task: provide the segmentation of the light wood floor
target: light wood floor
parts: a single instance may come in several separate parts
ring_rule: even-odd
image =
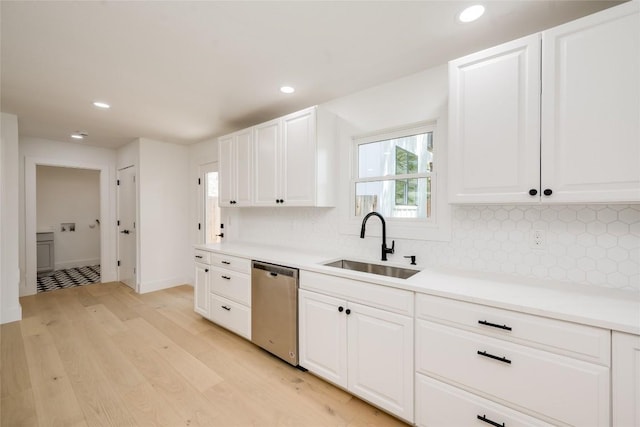
[[[407,425],[322,380],[289,366],[245,340],[203,319],[193,312],[193,290],[189,285],[142,295],[136,294],[123,284],[115,282],[49,292],[21,298],[23,321],[3,325],[0,329],[0,370],[1,392],[0,418],[2,426],[218,426],[405,426]]]

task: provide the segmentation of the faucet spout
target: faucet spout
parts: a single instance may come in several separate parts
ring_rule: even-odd
[[[360,239],[365,237],[366,224],[368,220],[371,216],[375,216],[379,218],[382,224],[382,248],[381,255],[382,253],[381,261],[387,261],[387,254],[391,253],[392,254],[394,253],[395,241],[392,241],[392,247],[388,249],[386,242],[386,222],[383,216],[377,212],[374,211],[369,213],[364,217],[362,223],[361,228]]]

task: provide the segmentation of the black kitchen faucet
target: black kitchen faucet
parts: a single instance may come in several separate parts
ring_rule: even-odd
[[[376,216],[381,219],[382,225],[382,252],[381,250],[382,255],[381,260],[383,261],[387,261],[387,253],[394,254],[395,241],[392,241],[392,245],[391,248],[387,248],[386,241],[386,222],[382,215],[376,212],[369,212],[363,219],[361,229],[360,237],[363,238],[365,237],[365,233],[366,223],[368,219],[372,216]]]

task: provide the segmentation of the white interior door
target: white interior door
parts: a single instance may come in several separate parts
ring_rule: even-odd
[[[118,280],[135,290],[137,281],[136,274],[137,251],[136,236],[136,197],[135,174],[135,168],[134,166],[118,170]]]
[[[221,227],[221,214],[219,204],[219,183],[218,162],[205,164],[200,166],[199,175],[199,229],[200,231],[199,242],[207,244],[220,242],[224,235],[224,231]]]

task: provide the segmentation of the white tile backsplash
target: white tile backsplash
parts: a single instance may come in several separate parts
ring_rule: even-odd
[[[520,276],[563,281],[640,292],[640,205],[590,205],[524,206],[505,205],[475,206],[454,206],[452,210],[452,239],[448,242],[439,242],[396,239],[396,253],[388,258],[394,262],[407,263],[402,257],[406,255],[416,255],[420,266],[441,266],[485,272],[499,272]],[[380,237],[361,239],[356,235],[340,235],[338,209],[316,208],[254,208],[235,210],[232,214],[240,224],[238,234],[239,240],[282,245],[331,252],[341,255],[375,259],[380,253]],[[542,230],[545,240],[543,249],[532,248],[531,235],[533,230]],[[389,225],[388,234],[394,232]]]

